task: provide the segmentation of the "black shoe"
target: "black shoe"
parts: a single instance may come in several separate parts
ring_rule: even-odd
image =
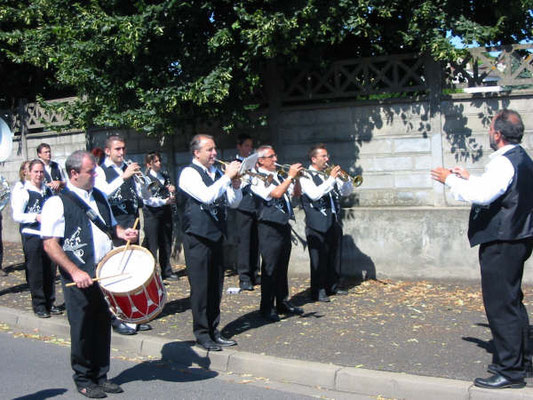
[[[257,276],[254,281],[254,286],[261,285],[261,276]]]
[[[261,312],[261,316],[266,320],[269,322],[279,322],[280,320],[280,318],[278,314],[274,311],[269,311],[271,312]]]
[[[136,333],[136,329],[131,328],[119,320],[117,319],[112,322],[112,324],[113,330],[117,333],[123,335],[135,335]]]
[[[527,385],[524,380],[512,381],[499,374],[495,374],[486,379],[480,378],[476,378],[474,381],[474,385],[478,387],[490,389],[515,388],[522,388]]]
[[[320,289],[318,293],[318,296],[314,297],[313,300],[321,302],[330,302],[331,300],[326,293],[327,292],[323,289]]]
[[[99,383],[98,385],[104,392],[109,393],[122,393],[125,391],[119,385],[108,380]]]
[[[334,295],[340,296],[344,295],[348,295],[348,291],[341,289],[334,289],[336,290],[328,291],[327,290],[327,295],[331,296]]]
[[[253,285],[249,282],[240,282],[240,286],[239,284],[241,290],[249,291],[253,291],[254,290]]]
[[[150,324],[142,323],[144,324],[138,324],[136,330],[139,331],[147,331],[152,330],[152,328]]]
[[[298,307],[295,306],[288,301],[283,301],[277,308],[278,313],[285,314],[291,314],[300,315],[304,314],[304,310],[302,308]]]
[[[222,351],[222,347],[220,345],[209,339],[202,341],[197,341],[197,345],[208,351]]]
[[[35,311],[35,315],[40,318],[50,318],[50,313],[48,311],[42,310],[37,310],[39,311]]]
[[[173,273],[163,278],[163,280],[170,281],[177,281],[179,280],[179,276],[177,274]]]
[[[85,396],[85,397],[92,398],[106,398],[107,396],[103,389],[100,387],[96,385],[90,385],[92,386],[82,387],[77,387],[78,392]]]
[[[237,343],[236,341],[232,339],[228,339],[220,335],[216,337],[215,336],[214,342],[220,346],[223,347],[229,347],[237,345]]]
[[[54,305],[50,307],[49,313],[52,315],[61,315],[63,314],[63,310],[58,307]]]

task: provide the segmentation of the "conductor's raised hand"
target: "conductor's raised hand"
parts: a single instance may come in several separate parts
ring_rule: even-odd
[[[231,179],[233,179],[237,177],[240,170],[241,163],[238,161],[233,161],[227,165],[225,171],[225,175],[227,176]]]

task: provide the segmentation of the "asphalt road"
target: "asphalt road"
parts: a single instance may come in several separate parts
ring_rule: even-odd
[[[126,392],[107,396],[113,399],[148,399],[152,400],[185,399],[189,400],[198,399],[206,400],[213,399],[260,399],[271,400],[320,398],[325,399],[352,399],[367,400],[372,397],[363,397],[295,385],[283,384],[253,377],[222,374],[197,368],[185,367],[159,360],[131,360],[112,358],[109,378],[122,386]],[[69,363],[69,347],[59,342],[46,342],[41,339],[32,339],[30,335],[24,336],[10,332],[0,332],[0,361],[2,365],[2,372],[0,376],[0,400],[84,399],[84,397],[76,392]]]

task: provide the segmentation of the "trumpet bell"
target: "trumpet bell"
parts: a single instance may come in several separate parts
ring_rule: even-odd
[[[353,184],[356,188],[357,187],[361,186],[364,180],[363,179],[362,175],[358,175],[353,178]]]

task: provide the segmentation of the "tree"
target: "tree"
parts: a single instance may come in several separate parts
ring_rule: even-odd
[[[428,53],[438,59],[459,56],[447,38],[450,33],[483,45],[515,42],[532,37],[531,0],[483,0],[462,1],[458,0],[291,0],[138,0],[134,2],[125,0],[1,0],[0,23],[4,30],[0,35],[3,53],[13,62],[30,64],[51,73],[59,87],[70,88],[79,100],[63,107],[76,125],[84,127],[95,125],[130,127],[152,134],[172,134],[179,127],[201,118],[218,118],[229,130],[253,109],[261,106],[265,82],[264,75],[268,66],[287,67],[302,63],[317,65],[338,59],[406,52]]]

